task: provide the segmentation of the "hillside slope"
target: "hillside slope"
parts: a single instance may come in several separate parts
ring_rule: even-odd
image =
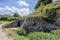
[[[29,30],[29,31],[40,31],[40,30],[45,31],[46,30],[46,31],[49,30],[49,31],[52,30],[56,28],[56,29],[59,28],[60,29],[60,1],[55,2],[47,5],[48,5],[44,6],[37,9],[32,14],[28,15],[29,18],[26,19],[25,22],[23,23],[23,27],[25,30]],[[52,25],[54,25],[52,26]],[[54,27],[52,28],[52,27]],[[37,18],[36,18],[37,17]],[[50,28],[51,27],[51,28]],[[49,29],[50,29],[50,30]]]
[[[37,9],[32,13],[27,16],[30,17],[39,17],[44,16],[45,18],[46,14],[45,16],[46,12],[46,11],[58,9],[60,8],[60,1],[56,1],[58,2],[54,2],[45,6],[41,7],[40,7]]]

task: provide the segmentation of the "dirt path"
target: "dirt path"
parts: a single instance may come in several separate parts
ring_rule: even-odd
[[[3,32],[1,28],[3,24],[0,24],[0,40],[12,40],[10,39],[9,39],[5,33]]]

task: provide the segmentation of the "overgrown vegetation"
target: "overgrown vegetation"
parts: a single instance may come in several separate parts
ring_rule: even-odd
[[[59,37],[60,33],[59,35],[60,31],[59,30],[55,30],[49,33],[39,32],[34,32],[29,34],[28,37],[29,38],[31,39],[29,40],[60,40],[60,35]]]
[[[50,3],[52,3],[52,0],[38,0],[37,5],[36,3],[35,9],[39,8],[40,7],[44,6]]]
[[[44,17],[43,18],[48,22],[52,23],[56,21],[57,19],[57,17],[55,9],[51,9],[50,11],[50,9],[46,9],[46,12]]]
[[[22,28],[20,28],[16,30],[9,30],[8,28],[7,30],[4,29],[8,33],[8,36],[11,36],[14,37],[14,40],[60,40],[60,30],[58,29],[57,30],[53,30],[52,31],[48,33],[48,32],[32,32],[30,33]],[[47,22],[52,23],[56,21],[57,18],[57,16],[56,16],[56,11],[57,9],[60,9],[60,1],[58,1],[53,3],[51,3],[51,1],[49,0],[49,2],[45,0],[45,1],[39,0],[39,2],[37,3],[38,5],[37,4],[35,8],[37,8],[34,12],[28,15],[28,17],[39,17],[39,18],[42,18],[47,21]],[[23,17],[21,19],[25,19],[25,17]],[[7,19],[6,17],[5,18],[3,17],[3,19]],[[40,1],[42,1],[41,4]],[[51,3],[50,5],[49,3]],[[11,19],[12,20],[13,18]],[[19,18],[16,18],[19,19]],[[45,1],[46,1],[46,2]],[[14,36],[15,36],[15,37]]]
[[[9,30],[8,36],[11,36],[14,37],[14,40],[60,40],[60,30],[58,29],[57,30],[54,30],[48,33],[48,32],[45,33],[45,32],[33,32],[28,34],[27,36],[25,36],[23,31],[20,31],[23,32],[23,34],[21,35],[21,33],[18,34],[18,33],[16,33],[16,30]],[[8,30],[6,29],[6,33]],[[11,31],[13,31],[11,32]],[[20,34],[20,35],[19,35]]]
[[[58,2],[55,2],[48,4],[47,5],[42,7],[38,7],[38,9],[37,9],[32,13],[27,16],[30,17],[35,17],[44,18],[48,19],[46,21],[48,20],[50,23],[55,21],[57,18],[56,14],[56,10],[60,8],[60,1],[56,1]]]
[[[18,35],[22,36],[26,36],[27,35],[27,31],[25,30],[21,27],[21,28],[16,31]]]

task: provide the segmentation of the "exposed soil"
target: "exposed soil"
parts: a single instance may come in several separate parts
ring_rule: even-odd
[[[1,28],[3,24],[0,24],[0,40],[11,40],[13,39],[9,39],[7,35],[3,32],[2,28]]]

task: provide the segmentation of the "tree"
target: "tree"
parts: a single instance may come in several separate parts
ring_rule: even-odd
[[[12,15],[15,17],[20,17],[20,15],[16,12]]]
[[[52,3],[52,0],[38,0],[37,5],[36,3],[35,9],[36,9],[44,5],[48,5],[46,4]]]

